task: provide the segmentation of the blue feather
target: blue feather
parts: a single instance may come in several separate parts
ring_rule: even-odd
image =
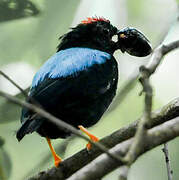
[[[32,87],[35,87],[43,81],[44,79],[49,78],[56,79],[54,78],[66,77],[70,75],[74,75],[76,73],[84,70],[90,67],[95,64],[102,64],[104,63],[111,58],[111,55],[105,52],[98,50],[87,48],[80,48],[76,47],[78,48],[71,48],[64,50],[62,50],[58,52],[49,59],[40,69],[35,75],[32,83]]]

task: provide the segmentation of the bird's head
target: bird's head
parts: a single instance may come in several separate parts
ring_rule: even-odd
[[[148,55],[147,53],[151,52],[151,47],[150,47],[150,52],[148,49],[146,53],[146,51],[145,47],[142,46],[147,44],[150,46],[150,45],[148,41],[143,34],[138,32],[137,30],[134,32],[129,29],[130,30],[119,30],[114,26],[110,23],[110,21],[104,18],[92,17],[93,18],[88,18],[84,20],[70,31],[59,38],[62,40],[58,47],[57,51],[59,51],[67,48],[76,47],[84,47],[96,49],[107,52],[111,54],[113,54],[115,50],[119,49],[123,52],[127,52],[132,55],[137,56],[143,56],[143,54]],[[142,55],[142,50],[145,51]],[[142,47],[143,48],[141,51],[140,47]],[[146,48],[149,48],[149,47],[146,46]],[[140,51],[139,53],[137,52]]]
[[[112,53],[116,50],[115,46],[116,46],[114,41],[112,41],[112,37],[117,34],[118,30],[115,26],[111,25],[110,21],[104,18],[100,18],[94,17],[96,18],[86,18],[88,19],[83,21],[75,27],[71,29],[72,30],[61,37],[60,36],[61,42],[58,47],[58,51],[64,49],[72,47],[86,47],[101,50],[107,52]]]

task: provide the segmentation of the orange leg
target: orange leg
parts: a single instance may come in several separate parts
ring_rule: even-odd
[[[88,136],[89,136],[92,141],[94,142],[98,142],[99,140],[97,137],[92,134],[85,128],[81,125],[79,125],[78,128],[82,131]],[[90,150],[92,146],[91,143],[88,143],[86,146],[88,151],[89,150]]]
[[[46,139],[47,141],[51,151],[54,158],[55,163],[54,161],[54,163],[57,168],[59,165],[62,161],[62,160],[56,153],[51,143],[51,140],[50,139],[46,137]]]

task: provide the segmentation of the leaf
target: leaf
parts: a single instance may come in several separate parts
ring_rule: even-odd
[[[15,1],[9,0],[1,0],[0,5],[0,22],[2,22],[17,19],[31,16],[35,16],[35,15],[39,14],[39,10],[37,8],[31,1],[27,0],[13,0]]]

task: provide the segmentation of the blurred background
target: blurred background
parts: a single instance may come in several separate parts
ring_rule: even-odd
[[[119,28],[130,26],[134,27],[143,32],[148,38],[154,48],[163,41],[164,37],[166,36],[164,43],[179,39],[179,22],[176,21],[178,14],[177,2],[174,0],[111,0],[67,0],[55,0],[51,1],[35,0],[0,0],[0,69],[8,75],[25,90],[30,86],[34,74],[47,59],[56,52],[56,48],[59,42],[58,38],[87,17],[92,16],[102,16],[110,20],[112,24]],[[19,143],[15,137],[15,133],[20,126],[19,120],[21,108],[9,103],[0,96],[0,180],[22,180],[35,174],[41,170],[45,170],[54,165],[45,139],[39,136],[35,133],[26,137]],[[137,83],[133,89],[119,106],[117,100],[104,115],[100,122],[90,129],[95,135],[101,138],[126,125],[132,122],[142,115],[143,107],[143,97],[138,95],[141,90],[141,86]],[[154,110],[164,105],[174,98],[179,96],[178,70],[179,64],[179,51],[176,50],[166,56],[157,71],[152,77],[152,85],[154,89]],[[167,179],[167,173],[163,154],[160,146],[140,157],[132,167],[129,176],[129,180],[162,180]],[[122,54],[119,50],[114,54],[118,61],[120,70],[120,78],[118,92],[125,83],[133,74],[137,72],[140,65],[147,63],[150,57],[142,58],[133,57],[127,54]],[[64,159],[85,147],[86,142],[78,138],[74,138],[71,140],[64,140],[60,139],[53,141],[56,149]],[[172,168],[174,172],[174,180],[179,179],[179,140],[178,138],[169,143],[169,148],[171,160]],[[0,89],[24,100],[23,94],[0,75]],[[118,179],[119,171],[117,170],[103,178],[106,180]]]

